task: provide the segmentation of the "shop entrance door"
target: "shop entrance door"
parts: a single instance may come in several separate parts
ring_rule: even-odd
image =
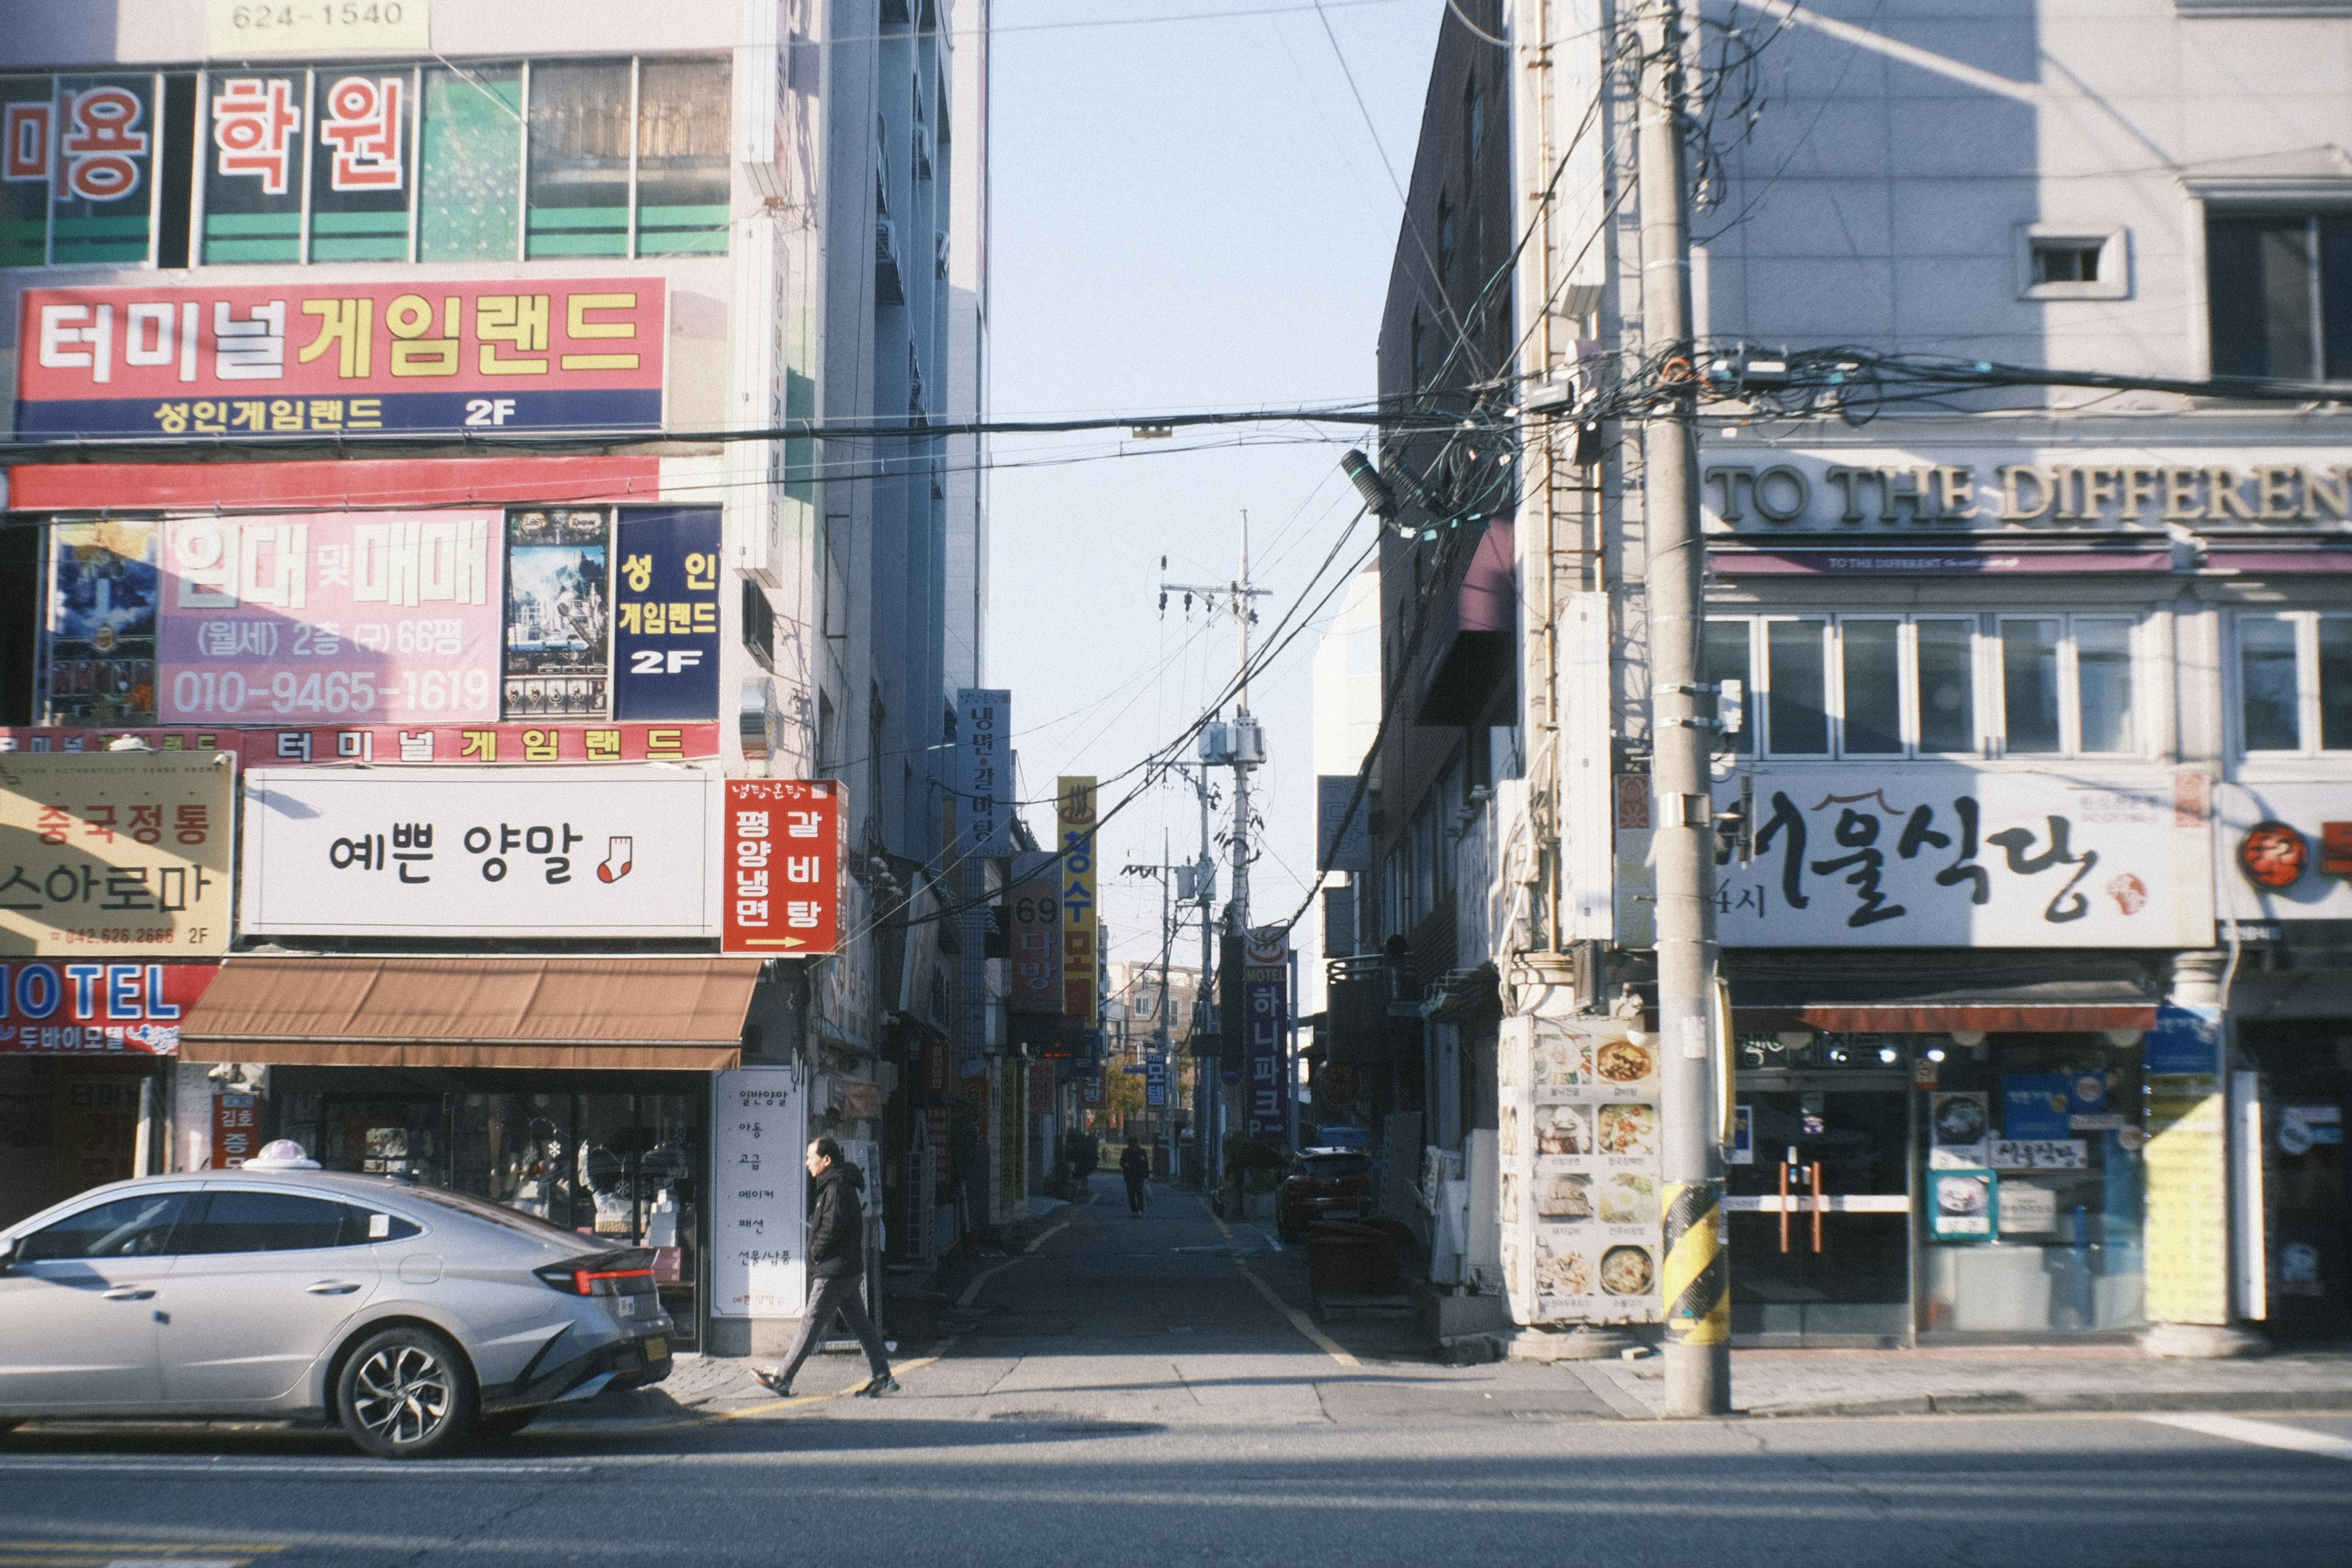
[[[1748,1342],[1779,1344],[1892,1344],[1906,1342],[1911,1331],[1910,1098],[1900,1074],[1823,1077],[1742,1074],[1738,1100],[1748,1119],[1748,1162],[1729,1166],[1727,1183],[1734,1335]]]

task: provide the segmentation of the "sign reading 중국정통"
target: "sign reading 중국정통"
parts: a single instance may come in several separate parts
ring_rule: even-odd
[[[220,955],[228,946],[236,764],[230,753],[83,752],[46,753],[0,752],[0,953],[100,960],[116,956]]]

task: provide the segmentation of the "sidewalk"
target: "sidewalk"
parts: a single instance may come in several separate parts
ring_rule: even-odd
[[[1733,1352],[1733,1403],[1737,1412],[1752,1416],[2198,1411],[2352,1411],[2352,1352],[2329,1351],[2227,1361],[2171,1361],[2111,1346],[1891,1351],[1756,1350]],[[1637,1362],[1559,1363],[1559,1368],[1580,1380],[1623,1418],[1656,1419],[1663,1414],[1662,1361],[1654,1354]]]

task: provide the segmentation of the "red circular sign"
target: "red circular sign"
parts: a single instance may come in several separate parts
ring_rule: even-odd
[[[2273,889],[2285,889],[2300,879],[2307,868],[2309,854],[2306,842],[2297,831],[2284,824],[2268,820],[2249,830],[2241,843],[2237,857],[2242,869],[2257,886]]]

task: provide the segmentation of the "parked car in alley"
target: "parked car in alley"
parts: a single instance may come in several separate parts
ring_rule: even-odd
[[[1359,1219],[1371,1213],[1370,1156],[1360,1150],[1325,1147],[1304,1150],[1294,1155],[1277,1195],[1277,1226],[1284,1239],[1297,1239],[1318,1219]]]
[[[360,1447],[381,1457],[416,1458],[445,1453],[472,1435],[518,1432],[551,1403],[667,1376],[673,1325],[659,1305],[652,1253],[600,1242],[471,1196],[390,1179],[305,1170],[223,1172],[144,1178],[97,1187],[0,1231],[0,1429],[29,1417],[176,1418],[253,1416],[336,1424]]]

